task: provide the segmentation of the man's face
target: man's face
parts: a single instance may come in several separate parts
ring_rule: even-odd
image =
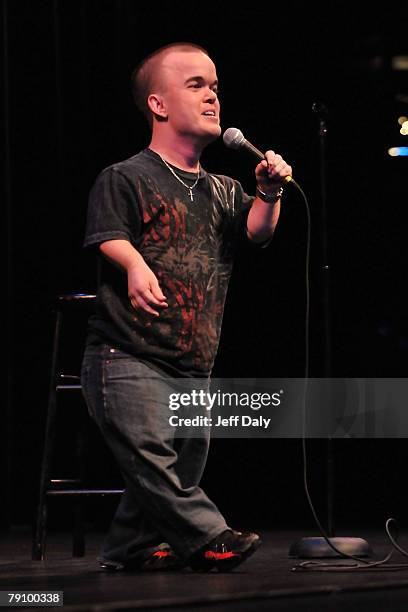
[[[160,70],[160,77],[163,101],[167,115],[168,125],[179,135],[200,140],[202,142],[210,142],[221,135],[220,118],[220,106],[217,94],[218,81],[215,66],[211,59],[201,51],[187,52],[174,51],[166,55],[162,62]]]

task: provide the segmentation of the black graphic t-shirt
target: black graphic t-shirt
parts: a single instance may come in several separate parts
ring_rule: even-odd
[[[159,318],[134,309],[128,297],[126,273],[102,258],[101,281],[98,293],[96,314],[89,320],[88,344],[107,343],[137,357],[142,361],[176,376],[206,377],[210,375],[218,345],[225,300],[233,261],[233,252],[240,240],[246,240],[246,217],[253,199],[245,194],[239,182],[225,176],[208,174],[201,168],[199,179],[193,190],[193,202],[187,188],[177,180],[154,151],[147,149],[131,158],[109,167],[99,175],[90,195],[85,246],[98,245],[107,240],[127,239],[140,253],[157,278],[161,289],[167,298],[168,308],[161,310]],[[172,167],[186,185],[193,185],[198,175]]]

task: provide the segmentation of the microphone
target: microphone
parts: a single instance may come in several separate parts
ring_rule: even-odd
[[[247,151],[257,158],[260,161],[265,159],[265,155],[251,143],[247,140],[245,138],[243,134],[239,129],[231,127],[225,130],[223,137],[224,144],[228,147],[234,149],[243,149]],[[286,182],[293,181],[292,177],[288,175],[282,179]]]

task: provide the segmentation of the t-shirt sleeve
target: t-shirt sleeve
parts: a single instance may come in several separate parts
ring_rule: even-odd
[[[241,185],[238,181],[234,181],[234,202],[233,207],[234,213],[234,217],[237,218],[241,217],[246,219],[253,202],[255,198],[246,194]]]
[[[107,240],[124,239],[134,244],[140,235],[142,222],[136,190],[130,179],[113,166],[103,171],[97,178],[89,196],[86,231],[84,246],[95,246]]]

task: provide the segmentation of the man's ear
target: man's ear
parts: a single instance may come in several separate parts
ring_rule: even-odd
[[[164,101],[162,97],[158,94],[150,94],[147,100],[148,107],[158,120],[166,120],[168,117],[166,106]]]

